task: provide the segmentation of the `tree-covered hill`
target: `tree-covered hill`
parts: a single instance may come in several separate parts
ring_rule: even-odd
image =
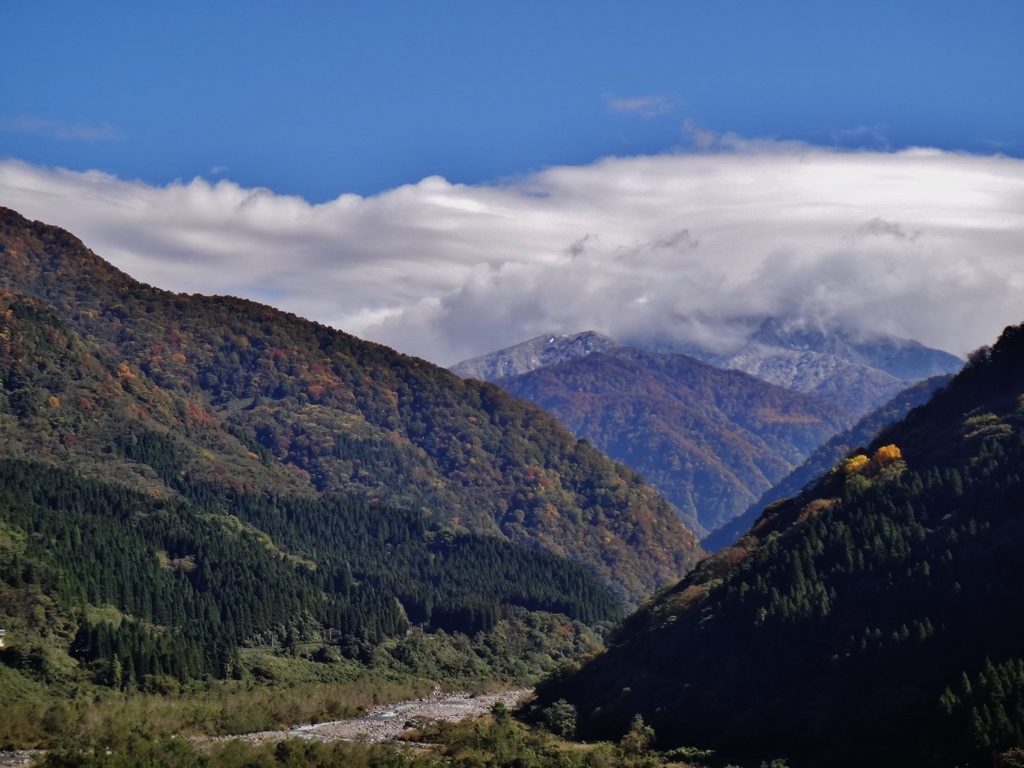
[[[38,299],[53,316],[43,321],[68,340],[64,352],[55,338],[41,365],[75,376],[63,361],[46,361],[47,354],[87,357],[96,363],[84,382],[64,381],[70,402],[53,391],[63,423],[44,407],[50,396],[33,386],[24,413],[9,412],[31,432],[49,418],[49,462],[89,467],[91,473],[158,493],[175,494],[184,479],[233,492],[336,493],[414,510],[431,518],[562,554],[584,565],[628,603],[683,574],[698,559],[697,539],[674,517],[671,507],[632,470],[612,462],[586,441],[578,441],[546,413],[489,384],[462,380],[442,368],[260,304],[233,298],[174,294],[139,283],[100,259],[69,233],[0,208],[0,289]],[[118,432],[110,420],[126,420],[132,429],[109,447],[110,462],[94,453],[96,441]],[[86,410],[107,394],[132,400]]]
[[[239,648],[314,642],[371,649],[389,637],[403,636],[410,624],[470,634],[491,629],[514,608],[559,613],[590,625],[622,616],[617,600],[582,567],[563,558],[506,541],[437,527],[416,513],[339,497],[278,497],[266,494],[228,494],[222,503],[200,505],[184,499],[165,499],[35,462],[0,459],[0,622],[9,632],[0,662],[48,682],[61,678],[66,653],[91,669],[95,682],[121,688],[147,686],[147,679],[226,677],[236,672]]]
[[[498,381],[506,390],[545,408],[577,435],[588,439],[612,457],[640,471],[646,479],[678,508],[689,527],[711,530],[731,520],[828,438],[851,424],[854,417],[826,400],[769,384],[742,372],[722,370],[685,355],[647,353],[623,346],[564,362],[543,366],[523,375]]]
[[[40,458],[92,477],[112,479],[162,496],[185,482],[231,476],[235,490],[268,488],[281,492],[312,494],[314,490],[278,463],[263,460],[235,437],[217,428],[211,419],[202,417],[204,405],[200,399],[172,395],[124,363],[120,365],[95,344],[83,339],[39,299],[0,290],[0,456],[11,458]]]
[[[622,733],[636,713],[653,726],[660,744],[686,743],[744,759],[784,756],[799,765],[1017,765],[1024,748],[1024,616],[1019,608],[1024,589],[1024,484],[1024,326],[1009,327],[993,347],[979,350],[948,386],[794,498],[773,504],[737,544],[702,562],[686,579],[657,595],[626,621],[609,650],[577,673],[552,682],[541,695],[539,708],[563,698],[576,707],[583,735]]]

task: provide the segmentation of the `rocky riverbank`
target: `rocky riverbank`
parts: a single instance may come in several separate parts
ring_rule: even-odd
[[[18,768],[29,765],[38,757],[42,756],[44,752],[37,750],[5,750],[0,752],[0,768]]]
[[[291,738],[312,739],[325,742],[348,740],[378,741],[395,738],[416,724],[440,720],[456,721],[488,712],[499,701],[511,710],[532,691],[528,689],[517,689],[499,693],[480,695],[465,693],[436,693],[425,698],[374,707],[361,717],[312,725],[296,726],[286,730],[266,731],[235,736],[196,740],[198,746],[209,746],[216,742],[237,738],[255,745],[275,742]]]

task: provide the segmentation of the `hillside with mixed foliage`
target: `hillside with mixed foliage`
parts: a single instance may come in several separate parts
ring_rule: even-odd
[[[442,525],[453,525],[562,554],[583,565],[628,604],[684,573],[700,555],[696,539],[675,517],[670,506],[633,471],[609,460],[587,441],[579,441],[544,412],[487,383],[462,380],[442,368],[260,304],[233,298],[174,294],[135,281],[89,251],[71,234],[1,209],[0,214],[0,283],[9,323],[5,415],[11,430],[0,451],[13,458],[32,455],[99,479],[121,482],[159,497],[176,497],[187,487],[207,486],[213,495],[260,493],[315,496],[327,492],[414,511]]]
[[[623,346],[564,362],[546,365],[523,375],[498,381],[509,392],[539,405],[554,415],[579,437],[586,438],[611,457],[640,471],[648,482],[676,506],[689,528],[710,530],[728,522],[808,456],[821,443],[853,422],[853,417],[825,400],[772,385],[738,371],[721,370],[684,355],[646,353]]]
[[[702,562],[688,577],[648,602],[624,624],[608,650],[577,672],[552,681],[540,695],[539,709],[563,698],[575,710],[582,735],[623,733],[637,713],[652,725],[661,745],[676,743],[715,748],[735,758],[786,756],[795,765],[1017,765],[1024,750],[1024,674],[1024,616],[1019,609],[1024,583],[1020,554],[1024,540],[1024,326],[1008,328],[993,347],[979,350],[948,386],[794,498],[771,505],[739,543]]]
[[[318,493],[257,442],[249,450],[244,432],[224,430],[199,399],[178,397],[67,326],[52,309],[35,298],[3,291],[0,303],[0,625],[7,633],[0,654],[0,746],[117,746],[128,721],[172,733],[191,727],[207,733],[278,727],[281,722],[356,714],[353,701],[372,702],[378,696],[422,695],[436,681],[463,686],[528,683],[563,662],[597,650],[601,639],[594,629],[622,618],[621,602],[583,566],[553,553],[498,537],[472,533],[438,515],[336,493]],[[188,691],[188,707],[176,704],[178,691]]]

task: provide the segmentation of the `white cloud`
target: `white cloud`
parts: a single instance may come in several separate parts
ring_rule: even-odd
[[[622,98],[608,95],[606,99],[608,109],[614,112],[637,114],[648,119],[671,112],[675,109],[677,98],[670,96],[654,95],[626,98]]]
[[[69,124],[59,120],[52,120],[28,116],[20,116],[15,118],[0,118],[0,131],[26,133],[44,135],[64,140],[72,139],[84,141],[90,143],[101,141],[121,140],[125,138],[124,132],[115,126],[106,123],[96,126],[87,123]]]
[[[544,333],[593,329],[610,334],[661,333],[706,341],[737,327],[735,319],[764,315],[808,318],[909,337],[961,354],[993,340],[1004,325],[1024,321],[1024,161],[997,156],[986,157],[919,149],[896,152],[847,152],[723,136],[717,152],[606,159],[584,166],[552,168],[505,185],[458,186],[436,176],[370,197],[347,195],[320,205],[266,191],[201,180],[155,187],[98,173],[45,169],[14,161],[0,163],[0,204],[74,232],[98,253],[141,280],[175,290],[249,296],[445,364]]]
[[[682,130],[684,137],[688,138],[696,149],[706,151],[715,148],[719,142],[719,137],[712,131],[700,129],[691,118],[687,118],[683,124]]]

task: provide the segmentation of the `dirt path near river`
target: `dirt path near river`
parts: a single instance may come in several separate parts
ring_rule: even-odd
[[[376,741],[394,738],[409,728],[409,723],[415,719],[456,721],[488,712],[499,701],[511,710],[532,691],[528,689],[518,689],[494,694],[476,695],[465,693],[436,694],[420,699],[375,707],[359,718],[293,727],[286,730],[266,731],[235,736],[196,740],[197,746],[205,747],[217,742],[237,738],[255,745],[275,742],[291,738],[311,739],[326,742],[361,739]]]

